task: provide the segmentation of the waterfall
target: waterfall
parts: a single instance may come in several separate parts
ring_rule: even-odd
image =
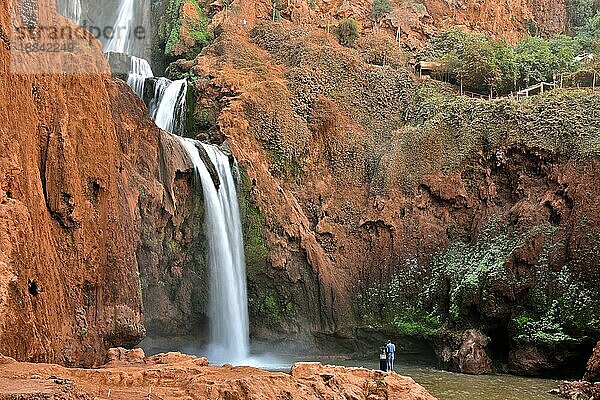
[[[208,259],[210,275],[210,303],[209,307],[210,327],[210,356],[214,361],[233,363],[246,359],[249,354],[249,336],[247,296],[244,251],[241,224],[235,184],[228,157],[215,147],[189,139],[178,137],[191,159],[202,184],[205,204],[205,219],[209,248]],[[196,145],[202,146],[217,170],[221,183],[218,191],[212,179],[209,171],[203,162]]]
[[[118,12],[117,20],[113,28],[112,38],[107,42],[104,48],[104,52],[114,52],[128,54],[132,54],[132,47],[133,32],[135,28],[136,21],[135,12],[135,0],[121,0]]]
[[[168,132],[177,134],[183,132],[185,125],[187,86],[187,81],[184,79],[173,81],[163,78],[159,78],[156,83],[155,94],[154,98],[151,103],[151,115],[157,126]]]
[[[82,8],[80,0],[56,0],[56,4],[57,10],[60,14],[79,23],[81,18]]]
[[[128,75],[127,83],[136,93],[140,98],[143,98],[144,92],[145,83],[146,79],[154,76],[150,65],[148,61],[144,59],[133,56],[131,58],[131,69]]]

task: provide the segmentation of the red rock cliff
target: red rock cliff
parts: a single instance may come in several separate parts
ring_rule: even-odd
[[[54,13],[54,0],[24,1],[11,0],[0,5],[0,196],[0,353],[27,360],[89,365],[104,362],[105,347],[116,345],[133,345],[146,335],[142,315],[142,294],[136,250],[139,246],[141,218],[152,204],[161,207],[164,191],[159,179],[159,138],[164,136],[151,121],[143,104],[122,81],[113,81],[99,43],[76,31],[75,52],[43,53],[16,59],[19,44],[13,28],[20,23],[38,27],[76,27]],[[60,73],[60,67],[75,73]]]

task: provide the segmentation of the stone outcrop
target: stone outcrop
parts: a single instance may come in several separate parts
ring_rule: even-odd
[[[566,399],[573,400],[600,400],[600,342],[598,342],[593,350],[593,354],[588,361],[586,371],[581,381],[565,381],[560,383],[558,388],[552,392]]]
[[[358,400],[436,400],[410,378],[391,373],[385,373],[363,369],[325,366],[317,363],[294,364],[290,374],[268,372],[248,367],[209,367],[206,359],[174,353],[156,355],[145,359],[143,364],[136,363],[117,366],[108,366],[93,370],[68,369],[55,365],[18,363],[6,357],[0,358],[0,398],[13,398],[18,395],[20,399],[54,398],[59,399],[155,398],[168,399],[239,400],[253,398],[268,400],[290,399],[299,400],[311,400],[317,398],[350,398]]]
[[[592,383],[585,381],[577,381],[573,382],[563,382],[559,384],[558,390],[552,392],[563,398],[570,400],[596,400],[600,399],[600,383]]]

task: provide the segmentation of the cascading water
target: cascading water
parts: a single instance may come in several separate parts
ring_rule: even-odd
[[[154,76],[150,65],[148,61],[144,59],[133,56],[131,58],[131,69],[128,76],[127,82],[129,86],[133,89],[140,98],[143,98],[146,79]]]
[[[228,157],[215,147],[189,139],[178,137],[193,163],[202,185],[206,212],[205,217],[209,249],[208,260],[210,271],[210,337],[209,356],[212,361],[234,363],[247,359],[249,353],[249,331],[245,263],[241,223],[235,184]],[[202,145],[217,170],[221,183],[218,191],[209,172],[201,158],[195,145]]]
[[[82,8],[80,0],[57,0],[56,3],[57,11],[62,15],[78,23],[81,18]]]
[[[128,54],[132,54],[133,46],[133,31],[135,28],[136,21],[135,10],[135,0],[122,0],[119,7],[117,19],[113,27],[113,34],[111,39],[106,44],[104,48],[104,52],[112,52]]]
[[[168,132],[177,134],[183,132],[186,111],[187,83],[185,79],[171,81],[165,78],[159,78],[156,83],[155,90],[155,95],[150,108],[151,115],[157,126]]]

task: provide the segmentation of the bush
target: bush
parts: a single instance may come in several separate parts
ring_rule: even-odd
[[[350,47],[354,46],[354,43],[359,36],[358,20],[351,18],[340,20],[338,25],[335,30],[335,34],[339,41],[343,46]]]
[[[394,324],[402,335],[426,337],[431,337],[438,334],[442,325],[439,316],[427,313],[414,307],[408,307],[401,312],[401,314],[394,319]]]
[[[356,47],[359,51],[362,57],[367,63],[382,66],[387,65],[396,68],[404,67],[407,63],[408,59],[408,55],[400,48],[398,43],[387,34],[376,34],[361,36],[355,43]]]

